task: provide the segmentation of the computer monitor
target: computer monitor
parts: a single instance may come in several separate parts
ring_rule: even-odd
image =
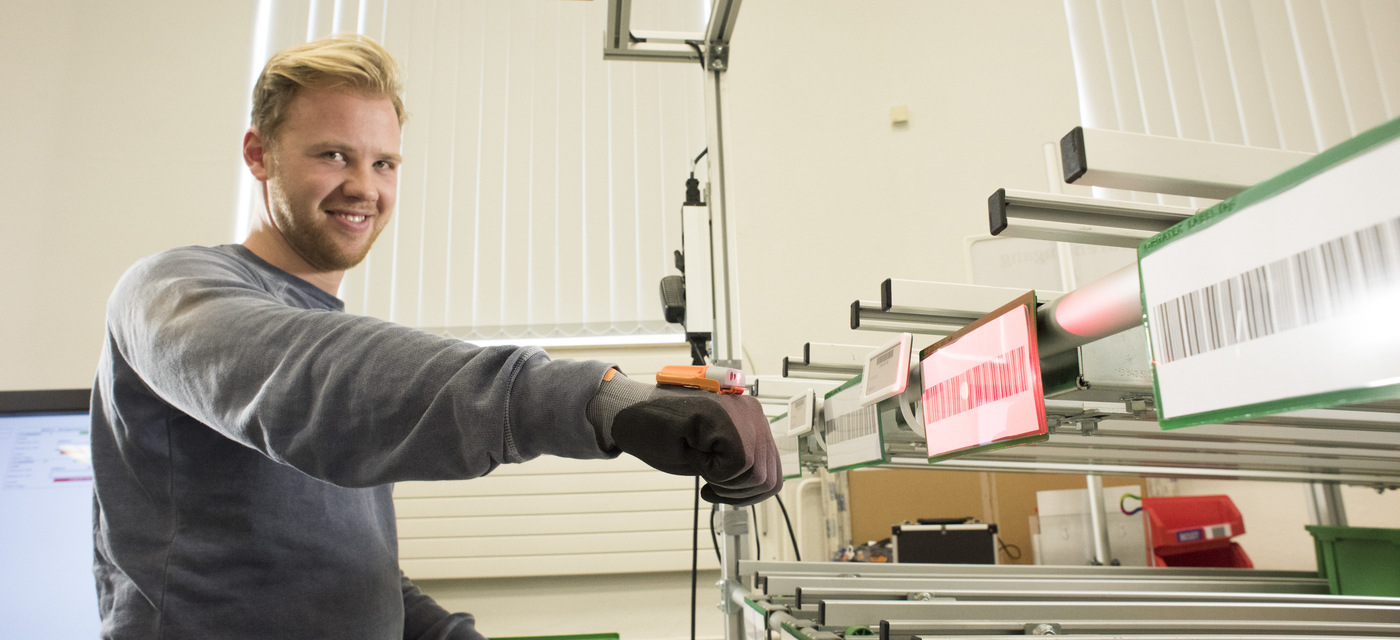
[[[0,636],[11,638],[98,638],[100,625],[93,573],[93,501],[89,406],[90,390],[0,391],[0,503]]]

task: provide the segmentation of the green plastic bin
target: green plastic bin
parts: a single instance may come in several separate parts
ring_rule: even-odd
[[[1328,579],[1331,594],[1342,595],[1400,597],[1400,529],[1316,526],[1309,525],[1305,527],[1314,538],[1319,576]]]

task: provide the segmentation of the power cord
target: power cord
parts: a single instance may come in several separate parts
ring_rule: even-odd
[[[699,186],[699,181],[695,177],[695,171],[699,161],[708,153],[708,146],[690,163],[690,170],[689,177],[686,181],[685,206],[702,206],[705,204],[701,199],[701,194]]]
[[[996,539],[1001,551],[1007,555],[1012,561],[1019,561],[1022,557],[1022,552],[1019,546],[1005,543],[999,536]],[[1014,555],[1012,552],[1014,549]]]
[[[718,545],[717,537],[713,526],[715,514],[717,510],[717,505],[712,503],[710,511],[710,520],[709,524],[710,528],[710,535],[712,540],[712,544],[716,557],[718,563],[722,566],[723,562]]]
[[[698,566],[698,528],[700,493],[700,478],[696,475],[695,484],[694,506],[693,517],[692,556],[691,605],[691,640],[696,640],[697,596]]]
[[[760,534],[758,530],[758,518],[755,506],[751,505],[750,508],[754,523],[752,536],[755,543],[755,558],[761,561],[762,559],[761,551]]]
[[[699,58],[699,63],[703,70],[709,71],[708,70],[705,64],[705,54],[699,43],[694,41],[685,42],[695,50]]]
[[[780,508],[787,526],[787,529],[792,543],[796,561],[800,562],[801,558],[796,537],[788,513],[780,496],[774,495]]]
[[[697,475],[695,483],[693,514],[692,545],[691,606],[691,640],[696,640],[697,593],[698,581],[698,528],[700,501],[700,479]],[[800,562],[801,558],[794,530],[787,510],[780,496],[775,496],[785,521],[796,559]],[[709,530],[717,561],[722,564],[717,537],[713,527],[714,516],[718,505],[711,504]],[[761,548],[757,531],[758,519],[755,507],[749,506],[754,519],[755,555],[761,559]],[[1011,555],[1007,547],[1016,549],[1016,554],[1011,558],[1017,561],[1020,557],[1019,547],[1002,543],[1002,550]]]

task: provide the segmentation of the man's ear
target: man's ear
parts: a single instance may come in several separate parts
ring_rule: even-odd
[[[251,173],[257,180],[267,182],[270,172],[271,154],[264,140],[257,130],[250,128],[246,134],[243,143],[243,158]]]

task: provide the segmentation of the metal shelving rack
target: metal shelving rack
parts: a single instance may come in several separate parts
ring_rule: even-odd
[[[1299,638],[1400,637],[1400,598],[1335,596],[1315,574],[1304,572],[1095,567],[1034,567],[752,562],[740,559],[725,576],[725,598],[740,609],[752,638],[766,629],[796,638],[834,640],[864,628],[886,639],[999,635],[1067,635],[1085,637],[1188,638]],[[1051,309],[1077,293],[1037,292],[1040,301],[1052,301],[1037,314],[1042,348],[1041,366],[1049,440],[929,463],[921,425],[909,425],[908,412],[887,407],[908,398],[886,399],[879,408],[886,468],[1085,474],[1093,497],[1101,475],[1266,480],[1307,484],[1314,524],[1346,525],[1339,486],[1352,485],[1384,490],[1400,488],[1400,402],[1393,400],[1299,411],[1168,431],[1158,426],[1149,353],[1139,315],[1129,312],[1123,326],[1080,340],[1055,329]],[[992,233],[1111,246],[1127,246],[1195,213],[1178,208],[1000,191],[988,199]],[[990,287],[890,279],[881,283],[879,300],[851,303],[851,329],[908,332],[935,342],[1022,292]],[[828,390],[834,379],[856,375],[851,352],[808,344],[798,367],[785,360],[786,383],[754,388],[762,401],[801,386],[805,374]],[[1132,154],[1119,154],[1114,171],[1097,173],[1098,179],[1119,180],[1126,176],[1185,195],[1225,197],[1249,183],[1238,177],[1226,185],[1199,176],[1155,176],[1128,167]],[[1119,273],[1087,286],[1136,303],[1135,279]],[[1082,166],[1086,141],[1117,137],[1077,129],[1065,138]],[[801,452],[804,466],[822,466],[821,446],[808,443]],[[1102,519],[1094,517],[1097,539],[1107,538]],[[1095,544],[1097,559],[1107,560],[1106,545]],[[725,550],[743,554],[742,538]],[[1238,149],[1222,149],[1221,158],[1240,153]]]
[[[747,558],[748,520],[742,511],[721,505],[714,518],[722,555],[721,603],[728,640],[781,634],[785,639],[836,640],[851,626],[877,630],[882,639],[978,637],[989,635],[1070,635],[1087,638],[1285,638],[1400,637],[1400,599],[1331,597],[1316,576],[1298,572],[1080,567],[865,565],[754,562]],[[1048,441],[927,464],[920,434],[896,410],[886,426],[887,467],[1088,474],[1091,489],[1098,474],[1267,480],[1309,483],[1318,524],[1346,524],[1337,489],[1342,483],[1392,489],[1400,487],[1400,403],[1306,411],[1179,431],[1161,431],[1156,425],[1142,330],[1072,347],[1041,363],[1047,379]],[[711,342],[719,364],[737,363],[740,342],[734,226],[725,191],[724,84],[729,47],[741,0],[715,0],[705,33],[685,34],[632,30],[631,0],[610,0],[604,55],[607,59],[699,63],[704,66],[709,175],[708,235],[694,259],[711,275],[708,299],[713,301]],[[1218,199],[1229,196],[1309,157],[1298,154],[1076,127],[1060,142],[1066,182]],[[992,235],[1129,247],[1195,212],[1187,209],[1000,190],[988,199]],[[954,284],[889,279],[880,285],[880,300],[851,303],[852,329],[945,336],[1022,292]],[[859,346],[808,344],[801,358],[785,359],[782,379],[759,379],[754,394],[769,407],[784,404],[797,388],[829,389],[858,372]],[[821,465],[816,449],[802,452],[803,465]],[[1172,156],[1191,159],[1175,167],[1161,161]],[[1058,299],[1058,292],[1039,292],[1041,301]]]

